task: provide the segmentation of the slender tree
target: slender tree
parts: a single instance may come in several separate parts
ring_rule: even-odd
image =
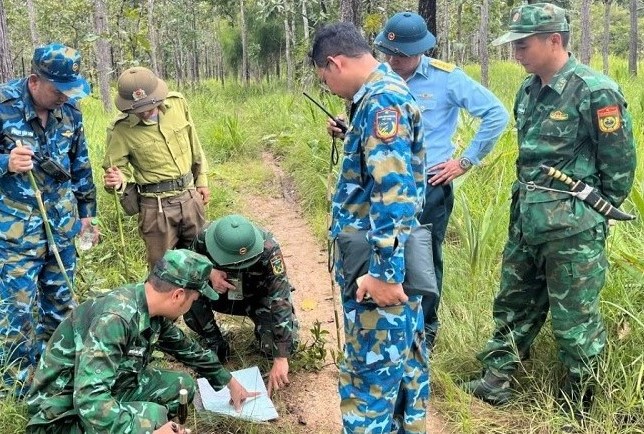
[[[0,82],[6,82],[14,77],[13,67],[11,61],[11,53],[9,45],[9,37],[7,25],[6,14],[3,2],[3,0],[0,0]]]
[[[27,13],[29,22],[30,33],[31,37],[32,45],[36,47],[40,45],[40,40],[37,29],[35,8],[33,0],[26,0]]]
[[[97,75],[101,98],[105,112],[112,112],[112,101],[110,93],[109,79],[111,68],[109,33],[107,10],[107,6],[105,0],[94,0],[94,28],[97,38],[95,42],[95,46],[97,63]]]
[[[482,0],[480,11],[481,18],[480,22],[479,39],[479,48],[478,46],[481,72],[481,83],[487,87],[489,82],[488,78],[489,62],[487,42],[489,33],[489,0]]]
[[[437,8],[437,0],[418,0],[418,11],[421,16],[426,20],[429,31],[436,35],[437,35],[437,18],[436,14]]]
[[[239,15],[240,23],[240,27],[242,47],[242,81],[247,84],[250,82],[250,69],[249,65],[248,44],[248,37],[247,33],[245,15],[244,0],[240,0],[240,17]]]
[[[581,62],[585,64],[589,64],[590,62],[592,52],[591,43],[592,36],[591,34],[590,11],[591,0],[582,0],[581,11],[581,41],[580,58]]]
[[[361,27],[362,16],[361,4],[361,0],[340,0],[340,15],[341,21],[350,22],[354,24],[358,27]]]
[[[157,75],[160,73],[158,63],[158,42],[157,29],[155,25],[154,14],[154,0],[147,0],[148,25],[148,29],[150,44],[151,70]]]
[[[630,0],[629,10],[630,12],[630,30],[629,34],[630,38],[629,47],[629,62],[628,60],[629,73],[633,76],[637,76],[638,69],[637,65],[638,43],[638,39],[639,35],[638,30],[638,0]]]
[[[602,51],[602,55],[603,73],[608,75],[609,67],[609,63],[608,56],[610,37],[610,20],[611,22],[610,12],[612,0],[603,0],[604,7],[603,24]]]

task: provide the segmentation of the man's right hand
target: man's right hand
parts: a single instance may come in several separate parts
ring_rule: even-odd
[[[256,391],[251,392],[247,391],[235,378],[231,378],[228,387],[230,391],[231,397],[231,403],[237,412],[241,411],[242,406],[246,400],[246,399],[254,397],[261,393]]]
[[[185,434],[185,429],[181,428],[180,425],[174,422],[167,422],[167,423],[163,425],[159,428],[157,430],[153,431],[153,434]]]
[[[330,136],[335,137],[342,139],[344,138],[344,134],[341,129],[337,126],[337,124],[334,119],[328,118],[327,123],[327,131]],[[336,117],[343,121],[345,121],[345,117],[342,113]]]
[[[113,166],[105,170],[104,179],[104,183],[105,187],[116,189],[118,190],[121,186],[123,182],[123,175],[119,168]]]
[[[227,274],[225,271],[219,270],[213,268],[210,274],[210,281],[213,288],[217,293],[221,294],[225,294],[228,290],[235,289],[235,285],[234,285],[227,281]]]
[[[34,154],[33,150],[28,147],[19,146],[12,149],[9,155],[8,166],[8,171],[15,173],[23,173],[28,171],[33,168],[33,163],[32,158]]]

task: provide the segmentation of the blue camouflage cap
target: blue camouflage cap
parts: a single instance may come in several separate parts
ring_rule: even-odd
[[[511,9],[510,17],[509,32],[492,41],[492,45],[496,46],[526,38],[535,34],[542,33],[570,32],[570,28],[569,19],[567,15],[566,10],[550,3],[535,3]]]
[[[68,97],[74,99],[80,99],[90,94],[90,84],[79,74],[81,57],[79,51],[59,43],[51,43],[35,49],[32,61],[32,69],[35,74],[42,78],[49,80],[57,89]]]
[[[168,250],[161,259],[157,261],[153,269],[152,273],[162,280],[182,288],[198,291],[204,296],[212,300],[216,300],[220,297],[209,285],[209,277],[213,266],[210,260],[205,256],[186,249],[177,249],[175,250]]]

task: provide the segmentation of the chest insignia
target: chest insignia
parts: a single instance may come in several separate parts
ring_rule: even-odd
[[[69,130],[65,131],[64,131],[61,135],[67,138],[69,138],[73,136],[73,132]]]
[[[284,265],[283,260],[281,256],[275,256],[270,260],[274,275],[278,276],[284,274],[285,270],[284,269]]]
[[[392,109],[381,109],[376,113],[375,124],[375,136],[381,139],[386,140],[392,138],[397,135],[399,121],[398,116],[398,112]]]
[[[609,133],[617,131],[621,128],[621,119],[619,107],[616,105],[611,105],[613,106],[608,106],[601,109],[597,110],[598,124],[600,131],[605,133]]]
[[[550,112],[549,117],[551,120],[560,121],[564,121],[568,119],[568,114],[559,110],[554,111]]]

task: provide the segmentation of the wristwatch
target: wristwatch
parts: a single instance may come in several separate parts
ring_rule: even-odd
[[[473,165],[471,161],[466,157],[462,157],[458,160],[459,162],[459,167],[465,171],[469,170],[472,166]]]

